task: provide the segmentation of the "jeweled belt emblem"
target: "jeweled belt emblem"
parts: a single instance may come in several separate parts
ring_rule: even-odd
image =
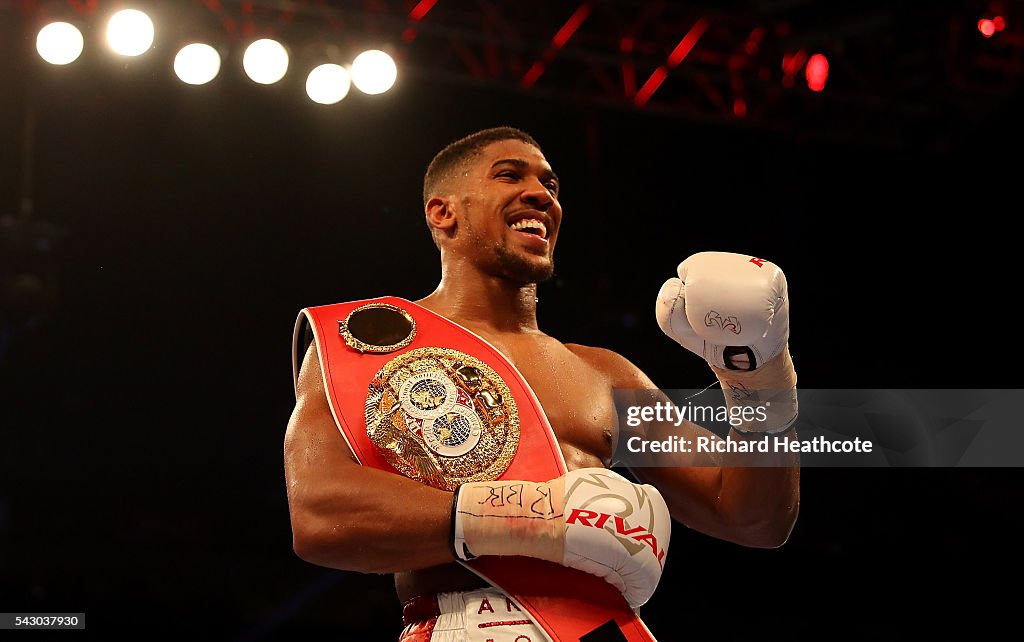
[[[518,447],[520,430],[518,412],[510,391],[499,375],[483,361],[457,350],[435,347],[426,347],[407,352],[390,360],[370,382],[365,407],[367,434],[389,463],[402,474],[441,489],[453,491],[460,483],[495,479],[507,469]]]

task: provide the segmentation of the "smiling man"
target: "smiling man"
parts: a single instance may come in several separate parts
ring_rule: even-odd
[[[504,127],[480,131],[445,147],[430,164],[424,180],[424,217],[441,255],[441,279],[435,291],[416,302],[387,298],[303,310],[295,334],[296,405],[285,438],[285,463],[295,551],[304,560],[327,567],[373,573],[394,573],[406,625],[402,641],[652,640],[633,612],[653,595],[666,563],[671,519],[710,535],[752,547],[778,547],[788,538],[799,509],[799,477],[796,456],[757,468],[710,465],[635,468],[636,484],[611,471],[613,433],[620,424],[613,390],[658,391],[649,378],[625,358],[605,349],[562,343],[538,328],[536,287],[554,273],[553,255],[562,220],[558,179],[534,138],[520,130]],[[769,261],[727,253],[701,253],[686,259],[657,296],[657,321],[666,334],[707,361],[727,389],[729,404],[742,405],[749,392],[769,388],[790,391],[791,405],[729,437],[743,439],[790,430],[795,418],[795,375],[788,349],[788,303],[783,273]],[[667,422],[650,430],[715,438],[698,425]],[[588,624],[559,620],[558,611],[587,612]]]

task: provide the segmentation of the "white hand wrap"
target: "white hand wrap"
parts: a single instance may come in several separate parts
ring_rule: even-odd
[[[659,325],[668,336],[709,363],[727,390],[726,399],[732,413],[733,406],[752,409],[760,407],[767,413],[767,421],[745,421],[738,427],[741,431],[778,433],[788,429],[797,418],[796,374],[788,352],[789,314],[787,280],[781,269],[770,261],[745,255],[720,252],[702,252],[691,256],[678,265],[678,278],[671,278],[663,285],[657,299],[656,314]]]
[[[516,481],[475,482],[461,485],[455,495],[453,509],[453,548],[461,560],[483,555],[522,555],[551,561],[601,577],[618,588],[632,607],[637,608],[651,597],[661,577],[671,532],[671,518],[663,498],[654,486],[634,484],[613,471],[600,468],[578,469],[547,483]]]

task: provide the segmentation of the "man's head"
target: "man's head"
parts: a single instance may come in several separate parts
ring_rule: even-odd
[[[558,202],[558,180],[542,153],[539,144],[527,133],[509,126],[483,130],[452,143],[435,156],[425,175],[423,195],[426,221],[445,263],[467,262],[492,275],[523,283],[543,281],[553,274],[553,251],[561,218],[561,208]]]

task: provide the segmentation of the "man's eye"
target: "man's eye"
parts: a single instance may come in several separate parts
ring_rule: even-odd
[[[549,181],[545,183],[545,187],[550,191],[554,193],[558,193],[558,183],[554,181]]]
[[[513,178],[518,178],[518,173],[511,171],[503,171],[497,174],[498,177]]]

